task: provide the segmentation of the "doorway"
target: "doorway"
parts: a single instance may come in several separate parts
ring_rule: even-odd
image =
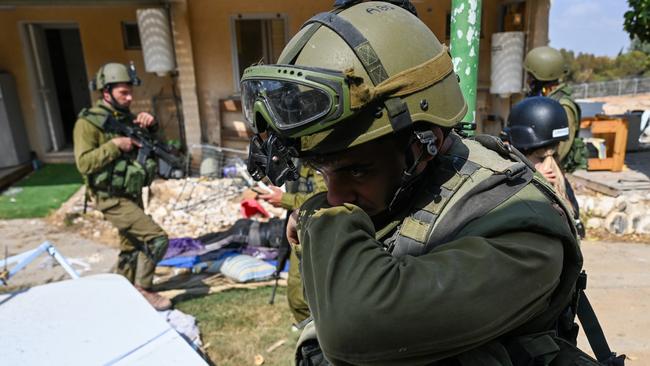
[[[90,106],[91,101],[79,28],[76,24],[27,24],[27,35],[34,68],[35,80],[41,125],[46,132],[44,135],[45,151],[51,152],[72,151],[72,134],[77,115],[82,108]]]

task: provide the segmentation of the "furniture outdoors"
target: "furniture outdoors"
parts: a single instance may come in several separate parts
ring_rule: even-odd
[[[605,158],[592,158],[588,159],[588,170],[607,170],[617,172],[622,171],[624,163],[627,142],[628,128],[628,124],[626,119],[609,116],[599,115],[600,116],[585,118],[581,120],[580,128],[590,129],[591,133],[594,138],[600,138],[604,140],[605,147]]]

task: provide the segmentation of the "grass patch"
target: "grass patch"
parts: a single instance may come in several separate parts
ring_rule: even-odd
[[[291,332],[291,325],[294,320],[288,307],[285,287],[279,287],[276,296],[274,305],[268,304],[272,290],[271,286],[252,290],[232,290],[203,297],[186,300],[176,303],[176,308],[197,318],[204,345],[208,345],[207,352],[212,361],[219,366],[228,366],[253,365],[255,355],[261,355],[264,359],[264,366],[280,365],[284,366],[293,365],[294,349],[300,332]],[[279,340],[285,340],[284,344],[271,352],[265,352],[268,348]]]
[[[31,174],[0,195],[0,219],[44,217],[57,208],[79,189],[83,181],[74,164],[48,164],[41,169]]]

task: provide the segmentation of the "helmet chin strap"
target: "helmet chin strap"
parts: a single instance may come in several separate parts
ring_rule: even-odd
[[[112,85],[107,85],[106,90],[108,93],[110,97],[109,104],[119,112],[128,113],[130,108],[121,106],[114,97],[112,93],[113,91]],[[106,100],[105,97],[104,100]]]
[[[391,212],[397,209],[402,201],[409,196],[419,175],[415,175],[418,166],[426,154],[428,154],[432,157],[434,157],[439,153],[436,145],[437,139],[432,130],[426,130],[424,131],[413,131],[413,135],[410,139],[405,151],[406,163],[407,168],[402,173],[400,186],[396,191],[388,207],[388,211]],[[422,147],[426,147],[426,151],[421,151],[417,157],[415,157],[411,147],[416,140],[420,143]]]

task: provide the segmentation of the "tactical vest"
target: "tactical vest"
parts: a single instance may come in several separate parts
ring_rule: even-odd
[[[286,191],[289,193],[310,193],[314,192],[314,183],[313,174],[315,174],[314,170],[311,169],[303,164],[303,163],[299,161],[297,162],[299,173],[299,178],[294,181],[286,181]]]
[[[601,365],[576,347],[578,328],[574,320],[578,310],[578,298],[586,286],[586,275],[581,274],[582,260],[576,229],[571,210],[541,175],[535,174],[533,165],[517,151],[506,147],[499,139],[485,135],[480,135],[471,140],[465,140],[465,144],[456,144],[448,154],[437,157],[435,176],[431,177],[436,182],[427,190],[419,191],[421,197],[410,212],[394,230],[394,234],[382,240],[387,250],[397,257],[406,255],[417,256],[430,252],[437,246],[460,237],[465,226],[496,208],[516,194],[526,195],[527,189],[541,192],[565,220],[573,236],[564,240],[564,264],[559,283],[545,312],[537,316],[518,328],[478,349],[469,351],[455,358],[462,365],[482,364],[481,357],[484,347],[505,350],[503,364],[526,365]],[[562,231],[547,226],[548,234],[555,237],[562,237]],[[523,222],[510,222],[510,230],[526,226]],[[622,364],[622,359],[611,358],[611,364]],[[598,322],[590,309],[591,322]],[[385,229],[377,236],[386,235]],[[459,153],[458,148],[469,149]]]
[[[577,327],[574,321],[578,305],[578,296],[584,288],[581,279],[582,258],[571,211],[542,176],[535,172],[533,165],[515,149],[510,149],[494,136],[480,135],[471,140],[453,144],[451,152],[436,157],[435,171],[426,182],[434,182],[418,191],[418,199],[408,212],[408,216],[395,221],[376,233],[376,237],[393,256],[399,257],[407,255],[418,256],[430,252],[437,246],[463,236],[462,231],[468,223],[483,216],[518,193],[525,195],[530,190],[540,191],[564,218],[573,236],[567,237],[562,230],[548,226],[548,235],[563,238],[564,262],[560,280],[546,311],[509,333],[481,347],[440,362],[434,365],[459,364],[465,366],[483,365],[485,348],[502,350],[501,365],[602,365],[576,347]],[[320,349],[312,340],[317,335],[311,323],[301,336],[297,353],[298,364],[303,365],[307,359],[318,360]],[[522,229],[526,224],[513,220],[504,231]]]
[[[155,177],[157,165],[154,159],[147,159],[144,167],[137,162],[134,151],[127,153],[122,151],[120,156],[104,167],[100,170],[85,177],[86,183],[95,194],[102,197],[124,196],[125,197],[136,198],[140,196],[143,187],[150,185]],[[95,106],[89,109],[84,108],[79,114],[78,118],[85,120],[102,131],[107,141],[111,139],[117,135],[115,135],[104,131],[103,127],[105,122],[110,116],[109,111],[103,108]],[[130,115],[124,115],[121,119],[126,123],[132,123],[129,119]]]

